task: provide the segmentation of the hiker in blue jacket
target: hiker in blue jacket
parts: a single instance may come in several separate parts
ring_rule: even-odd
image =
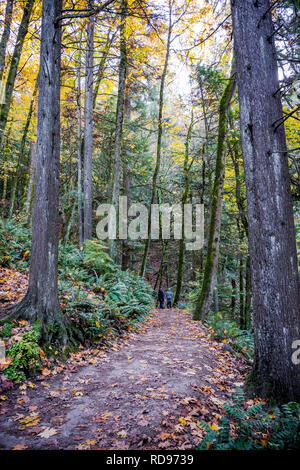
[[[158,292],[158,296],[159,304],[160,302],[159,308],[164,309],[164,293],[162,289],[160,288]]]
[[[168,289],[166,293],[167,304],[167,308],[171,308],[172,306],[172,299],[173,295],[169,288]]]

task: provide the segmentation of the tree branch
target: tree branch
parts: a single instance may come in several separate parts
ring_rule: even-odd
[[[58,17],[57,16],[56,22],[61,21],[65,19],[76,18],[87,18],[91,16],[93,16],[99,13],[109,6],[111,4],[115,2],[115,0],[107,0],[105,3],[98,7],[91,10],[92,9],[82,10],[64,10],[62,15]],[[63,14],[66,12],[70,12],[68,11],[73,11],[74,13],[70,13]]]

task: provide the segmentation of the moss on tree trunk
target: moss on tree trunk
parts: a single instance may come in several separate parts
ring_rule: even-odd
[[[212,298],[212,294],[217,271],[219,247],[219,240],[221,220],[221,216],[223,192],[225,169],[225,140],[227,125],[227,115],[230,104],[235,88],[235,62],[233,58],[232,69],[228,83],[224,90],[220,103],[219,108],[218,142],[217,147],[216,166],[214,183],[213,188],[211,213],[207,251],[202,287],[198,298],[196,302],[194,313],[194,319],[204,321],[209,311]]]

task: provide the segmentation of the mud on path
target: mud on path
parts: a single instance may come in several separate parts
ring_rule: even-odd
[[[137,332],[127,334],[107,349],[92,349],[76,354],[65,363],[30,382],[9,392],[0,407],[0,449],[164,449],[193,448],[203,435],[200,425],[201,420],[218,423],[220,416],[222,404],[230,398],[234,389],[241,386],[247,369],[244,361],[223,349],[221,344],[210,340],[207,330],[198,322],[193,322],[190,315],[182,310],[174,309],[153,312]]]

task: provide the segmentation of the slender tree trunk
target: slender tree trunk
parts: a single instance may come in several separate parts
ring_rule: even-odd
[[[185,148],[184,171],[184,178],[185,184],[182,199],[182,235],[179,244],[178,266],[177,275],[177,279],[176,290],[174,298],[174,306],[176,306],[180,299],[182,284],[183,267],[184,263],[185,243],[184,237],[185,229],[184,208],[188,201],[190,183],[189,185],[189,173],[191,166],[189,163],[189,147],[192,135],[193,123],[193,114],[191,120],[188,130],[185,143]]]
[[[236,302],[236,281],[233,277],[231,280],[232,293],[231,300],[231,314],[233,320],[235,318]]]
[[[166,52],[163,70],[161,78],[160,87],[159,105],[158,122],[157,150],[156,155],[156,163],[153,176],[152,185],[152,190],[151,201],[149,210],[148,223],[148,237],[145,241],[144,252],[140,272],[141,277],[144,277],[146,268],[147,259],[150,246],[150,238],[151,222],[152,206],[155,202],[156,194],[157,183],[159,174],[161,158],[161,146],[162,142],[163,122],[163,116],[164,94],[165,83],[167,72],[170,51],[172,28],[172,14],[171,3],[169,6],[169,22],[166,48]]]
[[[248,239],[248,223],[245,205],[245,201],[243,197],[242,198],[241,179],[239,165],[239,154],[235,143],[233,147],[232,147],[228,139],[227,143],[229,151],[233,164],[235,173],[235,191],[236,201],[238,208],[239,212],[239,216],[246,234]],[[231,125],[231,129],[233,129]]]
[[[159,216],[159,231],[161,242],[161,260],[159,270],[157,274],[157,278],[155,283],[154,290],[155,290],[158,283],[159,283],[159,290],[162,286],[163,272],[165,260],[165,257],[167,245],[167,241],[162,239],[162,214],[160,211]],[[157,192],[157,200],[158,204],[161,204],[161,192],[160,188]]]
[[[300,341],[300,292],[298,276],[295,234],[287,152],[279,85],[271,10],[269,0],[254,1],[250,0],[231,0],[234,46],[237,64],[237,80],[239,96],[241,137],[244,163],[246,186],[253,297],[255,356],[253,370],[249,383],[260,396],[273,397],[279,401],[300,400],[300,367],[292,361],[293,341]]]
[[[124,110],[124,103],[126,79],[127,59],[126,29],[126,21],[128,6],[127,0],[122,0],[121,18],[120,37],[120,54],[119,71],[118,94],[116,116],[115,150],[114,153],[114,167],[112,191],[112,195],[111,202],[117,207],[119,199],[120,189],[121,158],[122,141]],[[110,255],[112,259],[115,259],[116,244],[115,240],[111,240],[110,247]]]
[[[245,311],[244,315],[245,319],[245,329],[251,329],[250,321],[251,307],[251,301],[252,297],[251,288],[251,271],[250,256],[247,256],[246,264],[245,283]]]
[[[5,59],[6,49],[10,34],[11,25],[13,8],[14,0],[7,0],[6,5],[4,24],[3,31],[0,43],[0,84],[1,84],[3,77],[5,66]]]
[[[38,111],[37,142],[36,169],[34,202],[32,222],[32,243],[28,293],[10,316],[14,318],[21,318],[32,321],[41,320],[41,326],[42,342],[49,342],[56,338],[64,345],[68,339],[66,321],[61,312],[58,297],[57,274],[58,250],[58,211],[60,136],[60,68],[61,46],[61,22],[56,21],[57,17],[61,15],[62,7],[62,0],[43,0],[40,63]]]
[[[31,145],[30,154],[30,159],[29,178],[27,186],[27,193],[25,202],[24,207],[24,220],[25,224],[29,224],[29,215],[31,211],[32,202],[32,198],[34,186],[35,171],[36,161],[36,143],[32,143]]]
[[[93,74],[94,52],[94,23],[95,19],[92,15],[88,20],[87,33],[86,60],[85,93],[84,112],[84,211],[83,234],[83,241],[91,239],[92,235],[92,176],[93,164],[92,160],[93,144]],[[89,0],[89,6],[92,10],[94,6],[94,0]]]
[[[239,292],[240,300],[239,304],[240,318],[240,325],[241,329],[246,329],[246,320],[245,309],[244,288],[244,263],[242,254],[240,254],[239,265]]]
[[[83,32],[82,29],[80,34],[79,51],[78,59],[77,76],[77,121],[77,199],[78,221],[78,238],[80,248],[83,242],[84,237],[83,228],[83,209],[82,202],[83,204],[82,177],[82,128],[81,105],[81,65],[82,43],[82,36]]]
[[[218,264],[219,242],[221,222],[223,193],[225,169],[225,162],[226,156],[224,146],[227,124],[227,115],[230,104],[235,88],[235,75],[234,58],[232,68],[228,84],[225,88],[220,102],[219,113],[219,125],[215,177],[213,191],[209,236],[203,282],[201,291],[196,303],[194,314],[194,319],[204,321],[209,311],[211,304],[213,291],[215,284]]]
[[[109,29],[104,47],[104,48],[100,62],[98,66],[94,89],[93,94],[93,109],[95,109],[98,94],[101,83],[104,77],[105,66],[110,48],[114,39],[115,35],[116,34],[114,34],[110,36],[111,29]]]
[[[75,216],[75,212],[76,205],[74,204],[72,204],[72,199],[74,198],[70,198],[71,200],[71,207],[69,210],[69,217],[67,218],[65,232],[63,238],[64,243],[65,245],[69,242],[71,231],[73,224]],[[71,192],[73,192],[74,191],[73,182],[72,185]]]
[[[232,147],[228,139],[227,143],[230,155],[233,163],[235,174],[235,189],[236,201],[238,208],[239,214],[238,225],[240,220],[248,240],[248,222],[245,205],[245,201],[243,197],[242,197],[241,180],[239,165],[239,153],[237,148],[237,144],[234,143]],[[243,256],[240,252],[240,265],[239,269],[240,273],[240,325],[241,329],[247,329],[247,320],[250,312],[249,307],[249,297],[251,302],[251,292],[247,270],[249,270],[249,277],[250,275],[250,266],[247,261],[246,270],[246,294],[244,291],[244,277],[243,273],[244,269]],[[239,227],[240,236],[240,240],[242,243],[243,235],[242,228]],[[230,127],[232,130],[233,128],[231,123],[229,119]]]
[[[16,172],[15,176],[13,180],[10,205],[9,216],[10,217],[12,216],[14,208],[17,186],[19,178],[19,169],[23,162],[24,157],[25,153],[25,148],[29,129],[31,122],[32,117],[34,110],[35,101],[37,93],[38,87],[38,77],[37,77],[32,97],[30,104],[28,113],[26,121],[24,127],[20,146],[20,150],[18,154]]]
[[[3,150],[4,156],[4,166],[3,164],[4,170],[3,182],[2,195],[2,199],[6,206],[5,200],[6,200],[7,191],[8,179],[8,157],[10,136],[12,127],[12,123],[11,123],[8,130],[7,134],[5,137],[5,146]]]
[[[217,288],[218,282],[217,275],[216,275],[214,283],[213,294],[213,298],[214,312],[216,315],[219,311],[219,301],[218,286]]]
[[[125,146],[123,144],[123,152],[124,156],[123,161],[123,195],[127,197],[127,202],[128,208],[130,205],[130,199],[129,194],[130,186],[130,182],[128,170],[128,164]],[[128,240],[124,239],[126,240],[122,240],[121,258],[121,262],[122,270],[128,269],[129,265],[129,257],[130,259]],[[124,116],[128,124],[130,120],[131,110],[130,88],[127,86],[125,97],[124,110]]]
[[[7,124],[8,116],[12,100],[13,91],[19,63],[25,38],[27,33],[30,19],[34,3],[35,0],[27,0],[25,5],[23,14],[19,28],[17,36],[16,43],[12,57],[9,70],[4,93],[4,101],[0,107],[0,148],[2,143],[5,129]]]

